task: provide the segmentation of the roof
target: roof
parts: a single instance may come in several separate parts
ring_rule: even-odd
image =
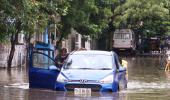
[[[81,54],[86,55],[87,54],[91,54],[96,55],[94,54],[99,55],[113,55],[113,52],[109,51],[105,51],[95,50],[84,50],[82,51],[74,51],[70,54]]]

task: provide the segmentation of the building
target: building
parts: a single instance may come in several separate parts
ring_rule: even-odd
[[[69,34],[67,38],[62,41],[62,48],[67,48],[68,50],[68,52],[75,51],[73,50],[78,50],[79,48],[83,48],[81,47],[88,49],[86,50],[91,50],[91,38],[88,36],[83,36],[77,32],[73,29],[72,28],[71,34]]]

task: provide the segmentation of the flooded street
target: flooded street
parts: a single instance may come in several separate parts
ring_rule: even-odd
[[[93,91],[91,95],[83,95],[75,96],[73,92],[61,92],[49,90],[39,89],[29,89],[28,78],[28,74],[26,69],[22,69],[18,68],[19,69],[13,69],[10,71],[8,71],[4,69],[0,69],[0,100],[88,100],[117,100],[115,99],[124,100],[168,100],[170,96],[170,93],[168,93],[170,90],[170,72],[165,72],[164,70],[160,70],[159,65],[159,58],[158,56],[152,57],[146,56],[142,56],[144,57],[124,57],[122,58],[128,61],[128,86],[127,90],[120,91],[119,93],[102,93],[94,92]]]

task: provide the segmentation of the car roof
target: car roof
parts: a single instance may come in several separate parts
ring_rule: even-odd
[[[83,50],[81,51],[74,51],[71,53],[69,54],[73,54],[77,55],[81,54],[86,55],[87,54],[100,55],[111,55],[109,56],[113,55],[113,52],[111,51],[107,51],[93,50]]]

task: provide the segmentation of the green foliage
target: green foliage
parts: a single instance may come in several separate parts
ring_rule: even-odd
[[[56,23],[54,19],[50,16],[54,16],[54,17],[59,14],[62,15],[66,15],[69,4],[67,0],[1,0],[0,3],[0,27],[1,25],[0,32],[0,38],[1,42],[5,40],[9,40],[10,39],[6,38],[3,37],[10,36],[10,34],[16,34],[16,32],[22,32],[26,34],[33,34],[35,33],[35,29],[38,29],[38,33],[42,33],[49,23]],[[17,24],[19,21],[20,23],[20,30]]]
[[[79,0],[72,0],[70,3],[70,7],[68,9],[68,14],[64,16],[62,16],[61,25],[63,26],[60,28],[65,29],[61,31],[67,35],[69,32],[70,34],[70,29],[73,28],[77,30],[80,34],[85,35],[89,35],[93,37],[97,37],[100,32],[106,27],[108,27],[108,23],[111,16],[112,16],[111,5],[114,1],[114,0]]]
[[[118,27],[128,28],[137,29],[137,30],[141,29],[143,30],[143,34],[146,35],[152,36],[157,35],[162,35],[166,34],[169,30],[169,26],[167,26],[164,24],[170,22],[169,17],[170,15],[169,0],[148,0],[127,0],[125,4],[121,5],[116,8],[115,13],[121,13],[121,15],[116,17],[115,21],[115,25]],[[143,24],[140,23],[142,22]]]
[[[89,35],[93,37],[97,37],[99,33],[103,32],[108,33],[108,24],[113,16],[114,18],[112,25],[118,28],[130,28],[138,30],[142,30],[143,35],[144,34],[157,35],[170,34],[170,0],[126,0],[126,2],[120,2],[120,0],[1,0],[0,3],[0,43],[9,37],[11,33],[15,33],[18,31],[17,22],[21,22],[21,31],[26,34],[32,34],[36,32],[38,28],[38,33],[42,33],[47,25],[51,23],[57,23],[57,29],[66,37],[70,32],[71,28],[76,29],[80,34],[85,35]],[[57,16],[61,16],[61,22],[56,21]],[[149,30],[149,34],[147,30]]]

